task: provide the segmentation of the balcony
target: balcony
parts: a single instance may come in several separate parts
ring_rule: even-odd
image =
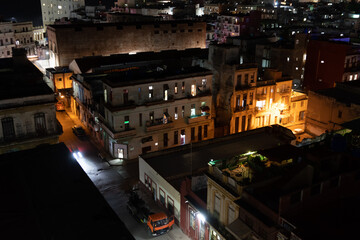
[[[136,134],[136,129],[134,128],[129,128],[131,129],[116,132],[108,127],[103,123],[102,122],[101,127],[105,129],[106,132],[110,135],[112,139],[122,138],[124,137],[135,136]]]
[[[245,105],[247,106],[236,106],[236,109],[235,107],[234,112],[241,112],[242,111],[249,110],[249,105]]]
[[[174,127],[174,122],[169,120],[165,123],[164,124],[163,118],[158,118],[160,119],[156,119],[152,122],[150,121],[146,121],[146,132],[157,131],[164,129],[166,129]]]
[[[209,113],[207,113],[200,115],[196,115],[188,117],[187,118],[187,124],[190,124],[204,121],[208,120],[210,115]]]

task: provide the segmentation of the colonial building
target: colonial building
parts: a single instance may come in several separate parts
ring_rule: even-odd
[[[35,43],[34,38],[33,27],[32,22],[0,22],[0,58],[12,58],[12,48],[25,48],[28,55],[35,55]]]
[[[1,81],[0,94],[0,117],[1,121],[0,136],[0,153],[22,150],[32,148],[44,144],[48,144],[57,143],[60,134],[62,134],[62,128],[56,118],[55,107],[55,100],[53,92],[46,84],[43,80],[43,75],[32,63],[27,60],[24,49],[14,49],[13,58],[2,59],[0,62],[0,78],[4,81]]]
[[[258,76],[258,69],[256,64],[237,64],[239,53],[235,47],[231,46],[210,45],[209,61],[213,68],[214,74],[216,105],[216,136],[226,135],[274,124],[280,124],[293,130],[304,131],[305,117],[307,102],[307,98],[305,94],[298,92],[292,91],[292,78],[287,76],[283,76],[282,72],[272,69],[267,69],[262,75]]]
[[[106,55],[122,53],[135,53],[140,52],[168,50],[172,49],[183,50],[189,48],[206,48],[206,23],[187,20],[179,21],[145,22],[112,23],[100,24],[84,24],[52,25],[47,27],[49,41],[50,57],[50,62],[52,66],[68,66],[72,60],[86,56],[102,55]]]
[[[231,233],[224,228],[222,223],[213,215],[213,209],[214,205],[210,203],[209,197],[213,192],[215,188],[208,188],[210,179],[202,174],[208,170],[213,160],[224,159],[229,159],[244,152],[253,151],[260,149],[266,149],[290,143],[295,137],[289,130],[278,125],[261,128],[246,132],[231,135],[220,138],[216,138],[205,141],[146,154],[139,156],[139,179],[151,193],[154,198],[169,214],[173,214],[184,232],[192,239],[218,239],[222,240],[227,239],[232,239]],[[230,221],[235,220],[237,215],[232,215]],[[193,176],[190,182],[185,176]],[[226,212],[228,205],[224,205],[224,212]],[[223,185],[219,183],[218,188]],[[203,188],[207,185],[207,190]]]

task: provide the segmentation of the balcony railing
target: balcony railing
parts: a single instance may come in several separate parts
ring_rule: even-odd
[[[209,113],[207,113],[200,115],[196,115],[188,117],[187,119],[187,123],[189,124],[199,122],[208,120],[210,115]]]
[[[245,105],[247,106],[239,106],[235,107],[234,112],[241,112],[242,111],[249,110],[249,105]]]
[[[126,129],[122,131],[117,131],[117,132],[112,129],[111,129],[104,124],[106,123],[102,123],[101,126],[101,127],[105,129],[106,132],[110,135],[112,139],[116,139],[119,138],[132,136],[136,135],[136,130],[137,129],[133,128]]]
[[[54,130],[50,129],[44,129],[43,131],[39,131],[25,134],[19,134],[15,136],[9,137],[0,138],[0,145],[5,145],[16,142],[29,141],[27,140],[36,139],[46,138],[50,137],[60,135],[63,133],[63,129],[61,124],[56,120],[55,127],[55,129]]]
[[[153,121],[146,121],[146,132],[154,131],[158,131],[162,129],[166,129],[174,127],[174,122],[169,120],[168,119],[166,123],[164,123],[163,118],[158,118],[160,119],[156,119]]]

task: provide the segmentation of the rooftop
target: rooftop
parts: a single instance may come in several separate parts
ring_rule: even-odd
[[[169,180],[188,175],[192,172],[198,172],[208,170],[208,163],[213,159],[228,159],[232,157],[245,152],[271,148],[280,145],[287,144],[295,138],[291,131],[283,127],[276,125],[267,127],[261,128],[210,140],[192,144],[189,144],[174,148],[146,154],[141,156],[156,172],[166,179]],[[173,168],[174,164],[176,164],[176,168]],[[179,186],[173,186],[177,188]]]
[[[134,239],[123,223],[109,205],[63,143],[18,152],[0,155],[0,167],[5,170],[1,175],[0,187],[1,191],[0,218],[3,236],[9,236],[13,239],[72,239],[76,238],[87,239],[99,238],[104,239]]]

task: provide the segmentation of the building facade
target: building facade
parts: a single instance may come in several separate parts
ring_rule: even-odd
[[[206,22],[185,21],[172,21],[133,23],[114,23],[100,24],[78,25],[52,25],[47,28],[48,34],[50,54],[50,64],[53,66],[68,66],[72,60],[86,56],[118,54],[119,53],[131,53],[153,51],[158,52],[162,50],[168,50],[172,49],[183,50],[189,48],[206,48]]]
[[[0,130],[0,154],[3,153],[28,149],[36,147],[43,144],[49,144],[58,143],[59,134],[62,134],[62,128],[56,118],[55,105],[55,100],[53,92],[42,79],[42,74],[32,63],[28,61],[25,54],[27,50],[21,49],[14,49],[14,58],[2,59],[0,64],[1,68],[1,79],[6,80],[1,83],[0,114],[1,125]],[[20,85],[23,90],[18,89]]]
[[[54,23],[56,19],[66,18],[70,18],[70,12],[86,5],[84,0],[71,0],[67,1],[55,0],[41,0],[41,6],[43,25],[46,26]]]

